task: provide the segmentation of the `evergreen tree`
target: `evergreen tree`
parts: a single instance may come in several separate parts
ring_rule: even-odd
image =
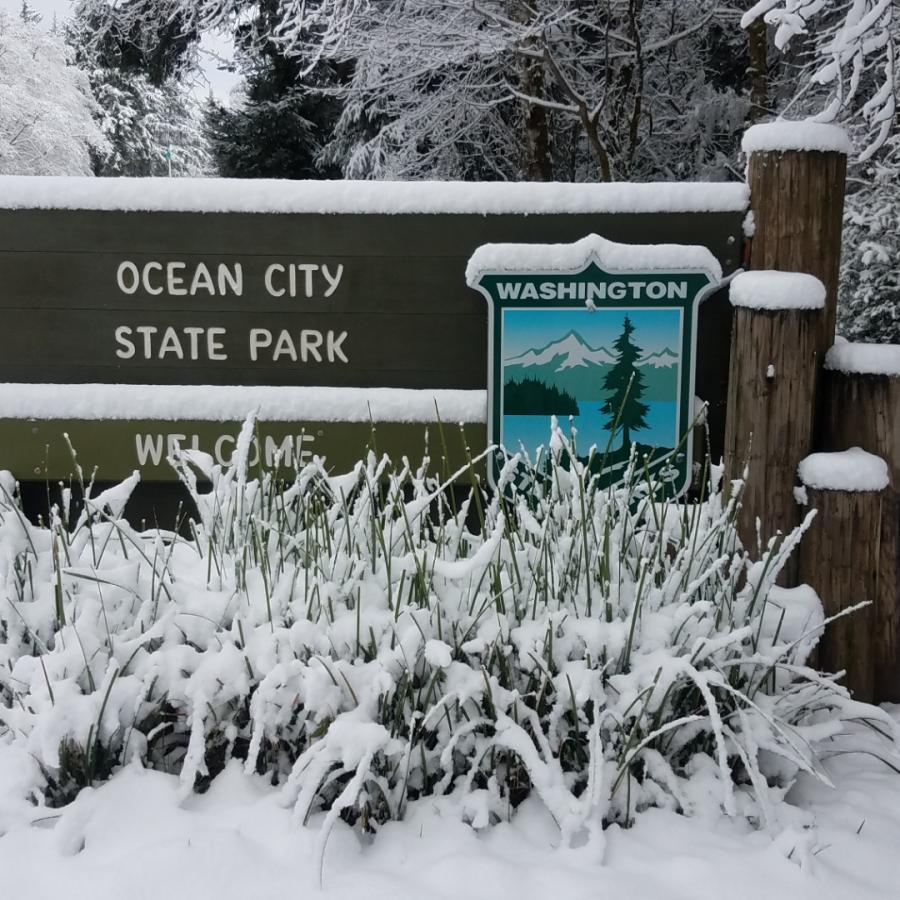
[[[649,411],[649,406],[639,401],[645,390],[643,375],[636,365],[643,352],[632,340],[635,329],[629,317],[625,316],[622,333],[613,344],[617,357],[614,367],[604,376],[604,390],[612,392],[600,410],[610,418],[604,428],[611,431],[621,429],[623,437],[622,448],[627,450],[631,444],[631,431],[637,431],[648,427],[645,417]]]
[[[897,262],[900,257],[900,134],[893,137],[872,160],[851,170],[850,187],[846,200],[844,237],[838,315],[839,333],[852,340],[882,343],[900,343],[900,272]]]
[[[213,169],[201,113],[186,80],[195,64],[194,45],[196,34],[182,28],[178,20],[138,24],[128,17],[129,3],[113,8],[104,0],[80,0],[68,30],[68,39],[78,65],[86,71],[100,110],[99,123],[106,140],[105,148],[93,154],[93,173],[103,176],[196,176],[210,174]]]
[[[22,21],[30,25],[35,25],[39,23],[42,18],[41,14],[31,8],[27,0],[23,0],[20,12],[20,17]]]
[[[213,164],[203,126],[202,111],[187,89],[175,79],[169,79],[158,87],[140,73],[99,67],[89,73],[95,97],[102,110],[100,125],[107,142],[105,149],[94,154],[93,163],[94,173],[100,176],[161,177],[171,174],[175,176],[204,176],[213,172]]]
[[[320,158],[335,117],[339,114],[337,102],[317,95],[282,79],[278,65],[247,76],[242,93],[233,97],[230,106],[211,100],[206,111],[207,134],[218,171],[225,177],[308,179],[313,178],[339,178],[341,173],[337,166],[322,162]]]
[[[245,75],[242,88],[227,106],[212,100],[207,110],[206,121],[211,145],[220,173],[228,177],[254,177],[298,179],[340,177],[340,168],[321,159],[323,148],[331,138],[334,125],[341,113],[341,102],[329,94],[329,88],[340,80],[340,67],[324,61],[307,71],[302,60],[275,37],[282,12],[280,0],[261,0],[255,16],[240,25],[235,35],[237,68]]]
[[[86,70],[103,67],[142,75],[157,87],[173,79],[183,81],[197,66],[197,47],[201,32],[188,11],[154,0],[119,0],[115,4],[105,0],[77,0],[69,27],[69,40],[75,52],[75,62]]]

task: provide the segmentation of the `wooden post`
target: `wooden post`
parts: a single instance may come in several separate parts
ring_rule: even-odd
[[[800,521],[793,498],[796,464],[812,450],[816,424],[816,403],[823,359],[834,339],[848,140],[841,128],[805,123],[775,123],[750,127],[745,136],[753,223],[749,269],[812,274],[824,285],[824,313],[785,309],[737,309],[733,327],[725,444],[726,470],[730,479],[742,476],[744,460],[749,460],[749,476],[739,528],[745,546],[756,544],[756,519],[761,520],[764,540],[779,530],[786,533]],[[797,573],[793,563],[783,574],[783,580],[791,584]]]
[[[825,450],[839,450],[855,445],[884,459],[888,467],[891,483],[891,495],[885,503],[882,524],[879,571],[884,584],[881,590],[884,595],[876,629],[876,698],[880,701],[900,702],[900,346],[842,343],[834,346],[827,355],[822,410],[822,443]]]
[[[819,512],[800,545],[798,576],[820,594],[827,618],[866,600],[873,605],[841,618],[827,627],[818,647],[818,667],[826,671],[847,670],[845,682],[857,700],[879,703],[897,694],[896,675],[900,639],[895,571],[884,570],[884,561],[892,555],[884,549],[897,543],[896,521],[898,512],[895,495],[888,488],[887,465],[878,457],[856,448],[846,452],[812,454],[801,462],[799,469],[808,505]]]
[[[879,564],[879,606],[876,610],[875,681],[875,702],[900,702],[900,495],[895,489],[888,489],[885,493],[885,499],[882,512]]]
[[[822,411],[822,433],[823,450],[840,450],[855,445],[884,458],[888,465],[894,490],[900,491],[900,345],[875,345],[844,343],[835,345],[827,354]]]
[[[798,461],[812,451],[816,388],[821,363],[820,335],[825,289],[815,278],[793,274],[753,272],[739,276],[732,285],[731,296],[735,308],[731,342],[731,369],[728,394],[725,448],[726,470],[731,478],[741,477],[746,463],[747,476],[738,528],[745,547],[756,547],[757,519],[761,520],[763,546],[777,531],[787,534],[801,521],[794,494]],[[784,578],[789,584],[797,572],[795,560],[787,565]],[[784,285],[797,285],[792,293],[785,294]]]
[[[809,273],[819,278],[826,287],[826,306],[820,334],[820,350],[822,357],[834,341],[839,275],[848,139],[841,129],[827,125],[805,123],[773,124],[753,126],[745,135],[744,148],[748,153],[748,177],[755,228],[750,248],[750,269],[777,270]],[[796,140],[793,148],[784,141],[789,134]],[[821,146],[820,151],[800,149],[804,146]]]

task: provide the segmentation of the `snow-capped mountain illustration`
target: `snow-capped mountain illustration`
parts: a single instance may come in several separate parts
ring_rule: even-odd
[[[677,365],[679,361],[679,355],[666,346],[664,349],[647,355],[638,362],[638,366],[651,366],[655,368],[659,368]]]
[[[525,367],[548,365],[563,356],[561,363],[556,368],[556,372],[580,366],[612,364],[616,361],[614,355],[604,347],[592,348],[576,330],[570,330],[564,337],[538,349],[530,349],[518,356],[507,360],[507,365],[515,365]]]
[[[504,361],[504,380],[536,379],[547,385],[552,385],[577,399],[600,397],[603,392],[602,385],[606,375],[616,363],[616,354],[605,346],[593,347],[576,329],[571,329],[565,335],[542,346],[528,349]],[[660,350],[646,353],[637,364],[644,377],[645,398],[650,399],[669,399],[673,394],[679,356],[667,346]]]

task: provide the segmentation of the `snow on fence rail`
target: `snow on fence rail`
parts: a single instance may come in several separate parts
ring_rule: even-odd
[[[739,212],[746,209],[750,199],[746,183],[611,183],[607,184],[523,183],[307,181],[178,178],[67,178],[0,176],[0,209],[44,209],[320,214],[324,213],[389,214],[419,213],[448,214],[630,213],[675,212]]]
[[[82,384],[8,384],[0,384],[0,419],[158,420],[162,421],[201,420],[216,422],[241,422],[251,411],[262,421],[433,423],[439,419],[449,423],[484,423],[486,415],[486,392],[482,390],[418,390],[394,388],[345,388],[323,387],[180,385]]]

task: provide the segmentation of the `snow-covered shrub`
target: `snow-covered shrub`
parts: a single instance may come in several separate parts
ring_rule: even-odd
[[[495,494],[475,488],[458,507],[451,486],[462,474],[432,477],[425,462],[418,469],[371,453],[346,475],[334,478],[317,460],[285,484],[273,474],[251,481],[246,464],[254,426],[246,424],[231,466],[223,469],[199,452],[185,451],[176,463],[201,512],[188,540],[175,533],[136,532],[120,516],[137,477],[97,497],[87,487],[80,515],[66,503],[45,529],[28,524],[14,503],[11,480],[3,481],[0,533],[0,743],[20,745],[36,762],[32,786],[34,802],[58,805],[130,760],[179,774],[185,795],[206,785],[231,757],[280,784],[299,821],[323,815],[322,842],[338,818],[369,832],[428,795],[443,795],[475,829],[508,817],[529,794],[539,797],[559,825],[563,843],[579,842],[612,822],[626,824],[642,809],[658,805],[692,815],[738,814],[761,826],[776,826],[795,775],[802,770],[825,778],[820,764],[838,734],[878,731],[893,754],[892,720],[877,709],[853,701],[834,677],[817,673],[805,663],[824,623],[820,602],[808,588],[784,590],[773,583],[802,531],[772,542],[756,562],[741,549],[734,527],[741,485],[722,491],[714,468],[703,496],[691,503],[655,499],[636,460],[624,487],[603,490],[587,469],[571,462],[565,437],[555,430],[548,475],[522,488],[522,459],[510,460]],[[197,471],[209,476],[211,489],[198,485]]]

